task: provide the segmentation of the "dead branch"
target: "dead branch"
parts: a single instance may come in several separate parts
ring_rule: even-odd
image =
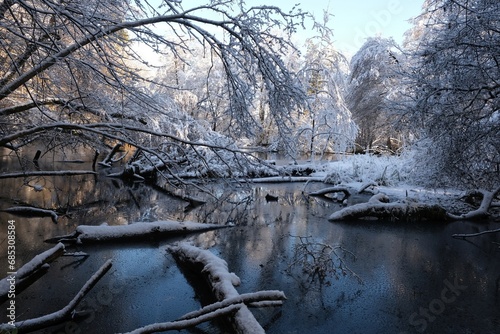
[[[371,181],[372,182],[368,182],[362,185],[358,191],[358,194],[360,194],[364,192],[364,191],[370,187],[376,187],[379,185],[375,182]]]
[[[53,210],[39,208],[35,207],[23,206],[16,207],[11,207],[6,209],[0,210],[0,211],[23,217],[50,217],[55,224],[59,223],[58,222],[58,214]]]
[[[116,153],[122,148],[122,144],[118,143],[113,148],[110,153],[106,156],[104,160],[98,163],[100,166],[107,167],[111,167],[112,163],[114,162],[113,158]]]
[[[50,249],[42,253],[35,256],[35,257],[16,271],[15,277],[16,291],[19,292],[24,284],[23,282],[27,281],[40,270],[46,265],[62,255],[63,255],[65,249],[63,244],[59,243]],[[8,293],[10,286],[10,282],[7,280],[11,277],[9,276],[0,280],[0,301],[5,299]]]
[[[111,260],[107,260],[84,285],[77,294],[65,307],[58,311],[37,318],[21,321],[14,323],[14,327],[7,323],[0,325],[0,332],[4,331],[8,332],[16,328],[18,333],[28,332],[37,330],[58,324],[70,318],[73,311],[85,296],[110,269],[112,265]]]
[[[446,212],[443,208],[438,205],[428,205],[406,200],[392,203],[387,203],[388,199],[385,194],[380,193],[375,195],[366,203],[361,203],[347,207],[333,213],[329,218],[329,221],[352,220],[369,217],[401,221],[415,221],[424,220],[447,221],[448,219]]]
[[[69,170],[65,171],[27,171],[15,173],[4,173],[0,174],[0,179],[13,178],[27,177],[50,176],[67,176],[82,175],[91,174],[95,175],[98,174],[94,171],[76,170]]]
[[[232,298],[227,298],[222,301],[208,305],[199,310],[191,312],[174,321],[162,323],[151,324],[127,333],[128,334],[142,334],[173,330],[180,330],[195,326],[199,324],[222,316],[226,316],[237,312],[243,304],[248,305],[258,305],[262,306],[266,303],[271,303],[272,306],[278,306],[282,305],[282,301],[286,298],[283,292],[279,291],[259,291],[259,292],[243,294]]]
[[[341,186],[334,186],[336,187],[331,187],[322,189],[308,194],[310,196],[315,196],[328,197],[325,195],[332,193],[337,193],[341,192],[343,193],[345,198],[349,197],[351,194],[350,195],[350,191],[347,187]]]
[[[454,238],[461,239],[465,239],[469,237],[473,237],[480,236],[485,234],[498,233],[500,232],[500,227],[499,229],[482,231],[482,232],[466,234],[453,234],[452,237]]]
[[[133,241],[170,236],[180,235],[190,233],[201,232],[230,227],[230,225],[225,225],[207,224],[191,222],[163,221],[157,221],[155,222],[138,222],[127,225],[119,225],[115,226],[103,225],[99,226],[81,225],[76,228],[75,232],[69,235],[55,237],[44,241],[49,242],[74,242],[78,243],[89,242],[98,242],[122,240],[133,240]]]
[[[489,217],[489,210],[495,197],[500,193],[500,187],[493,191],[478,190],[473,193],[477,194],[482,195],[482,200],[479,208],[477,209],[461,215],[456,215],[448,213],[448,218],[455,220],[478,220],[485,219]]]
[[[201,272],[206,276],[206,280],[210,285],[215,296],[220,302],[226,299],[238,297],[240,295],[234,287],[240,284],[240,278],[233,273],[229,273],[226,262],[213,254],[209,251],[200,249],[186,243],[181,243],[173,247],[167,248],[177,259],[183,263],[187,263],[196,266],[203,266]],[[257,321],[246,305],[242,305],[236,313],[232,320],[232,323],[236,333],[266,333]]]

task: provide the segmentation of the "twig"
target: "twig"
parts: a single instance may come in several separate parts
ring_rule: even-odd
[[[470,237],[474,237],[486,234],[495,233],[496,233],[500,232],[500,227],[499,229],[482,231],[482,232],[467,234],[453,234],[452,237],[455,238],[459,238],[464,239]]]

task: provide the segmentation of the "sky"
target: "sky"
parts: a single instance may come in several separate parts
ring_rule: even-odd
[[[398,44],[402,44],[404,32],[411,28],[411,24],[408,20],[419,15],[421,11],[423,0],[413,0],[409,1],[399,0],[312,0],[306,1],[298,0],[293,3],[300,3],[300,7],[304,10],[313,13],[317,20],[321,21],[323,16],[323,11],[326,10],[333,15],[329,22],[328,26],[333,29],[337,49],[347,56],[352,56],[362,45],[367,37],[372,37],[379,36],[388,38],[392,36]],[[256,2],[260,0],[251,0],[246,3]],[[283,0],[283,4],[278,5],[286,8]]]

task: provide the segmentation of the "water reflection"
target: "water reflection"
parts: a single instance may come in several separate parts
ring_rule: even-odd
[[[142,184],[129,185],[103,177],[81,176],[64,178],[51,177],[5,180],[0,188],[0,207],[4,208],[19,202],[47,208],[71,208],[56,226],[47,218],[20,218],[0,213],[0,227],[9,219],[15,219],[18,233],[19,264],[24,263],[34,255],[48,248],[43,239],[72,232],[78,224],[125,224],[131,221],[158,219],[176,219],[225,224],[232,221],[236,227],[190,236],[193,243],[211,250],[226,260],[230,269],[243,280],[238,290],[243,293],[267,289],[282,289],[288,298],[282,308],[252,310],[269,333],[397,333],[401,332],[456,333],[473,332],[494,333],[500,324],[499,305],[500,266],[497,235],[486,235],[467,242],[450,238],[453,233],[471,232],[475,228],[485,228],[471,223],[455,223],[447,225],[398,225],[381,222],[347,223],[329,223],[325,218],[339,208],[338,204],[303,196],[303,184],[287,184],[250,186],[242,184],[204,184],[210,192],[225,200],[218,201],[204,193],[193,193],[189,195],[209,201],[204,205],[185,213],[186,203]],[[108,258],[114,258],[114,266],[110,275],[97,285],[81,307],[87,311],[87,317],[75,322],[83,333],[95,333],[125,331],[153,322],[171,320],[199,306],[200,292],[189,285],[190,280],[165,250],[165,245],[173,240],[129,245],[78,245],[73,249],[85,251],[91,256],[79,264],[72,258],[62,258],[56,261],[45,276],[17,297],[21,317],[26,318],[40,315],[64,306],[98,267]],[[362,279],[361,283],[350,275],[326,278],[322,284],[305,284],[310,277],[295,269],[291,276],[288,270],[298,241],[297,236],[308,237],[313,241],[333,246],[339,245],[355,254],[356,259],[346,257],[346,264]],[[443,304],[444,309],[439,309],[442,292],[450,283],[468,287],[462,289],[453,302]],[[6,272],[6,249],[4,241],[0,251],[0,272]],[[200,327],[205,333],[218,333],[222,331],[216,324],[207,324]],[[67,332],[68,323],[45,332]],[[279,197],[277,201],[266,202],[266,194]],[[0,242],[6,238],[6,229],[0,229]],[[43,185],[43,191],[34,191],[34,184]],[[429,310],[429,317],[420,314],[420,309]]]

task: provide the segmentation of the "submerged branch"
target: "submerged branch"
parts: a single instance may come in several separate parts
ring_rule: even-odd
[[[482,231],[482,232],[466,234],[453,234],[452,237],[455,238],[460,239],[464,239],[470,237],[474,237],[483,235],[487,234],[498,233],[500,232],[500,227],[499,229]]]
[[[86,295],[109,270],[111,268],[112,264],[111,260],[107,260],[84,285],[77,294],[65,307],[58,311],[37,318],[16,322],[13,326],[6,323],[0,325],[0,332],[6,331],[8,333],[13,330],[17,330],[18,333],[34,331],[60,323],[70,318],[73,311]]]
[[[63,255],[65,249],[63,244],[59,243],[50,249],[43,252],[35,256],[35,257],[16,271],[15,277],[16,293],[20,292],[22,288],[20,286],[24,285],[24,282],[30,281],[30,277],[34,276],[37,272],[54,260],[62,255]],[[12,276],[10,276],[0,280],[0,301],[4,299],[7,295],[12,281]]]
[[[4,173],[0,174],[0,179],[13,178],[27,177],[50,176],[67,176],[82,175],[91,174],[95,175],[98,174],[94,171],[78,170],[69,170],[65,171],[27,171],[15,173]]]
[[[26,217],[50,217],[55,224],[59,223],[58,222],[58,215],[56,211],[52,210],[26,206],[19,206],[15,207],[11,207],[6,209],[0,210],[2,212],[4,212],[19,216]]]
[[[228,298],[220,302],[217,302],[206,306],[196,311],[191,312],[174,321],[161,323],[151,324],[127,333],[128,334],[140,334],[153,333],[162,331],[177,330],[185,329],[219,317],[230,315],[237,312],[244,305],[267,305],[263,303],[272,303],[269,305],[280,306],[286,298],[283,292],[279,291],[259,291],[259,292],[243,294],[232,298]]]

